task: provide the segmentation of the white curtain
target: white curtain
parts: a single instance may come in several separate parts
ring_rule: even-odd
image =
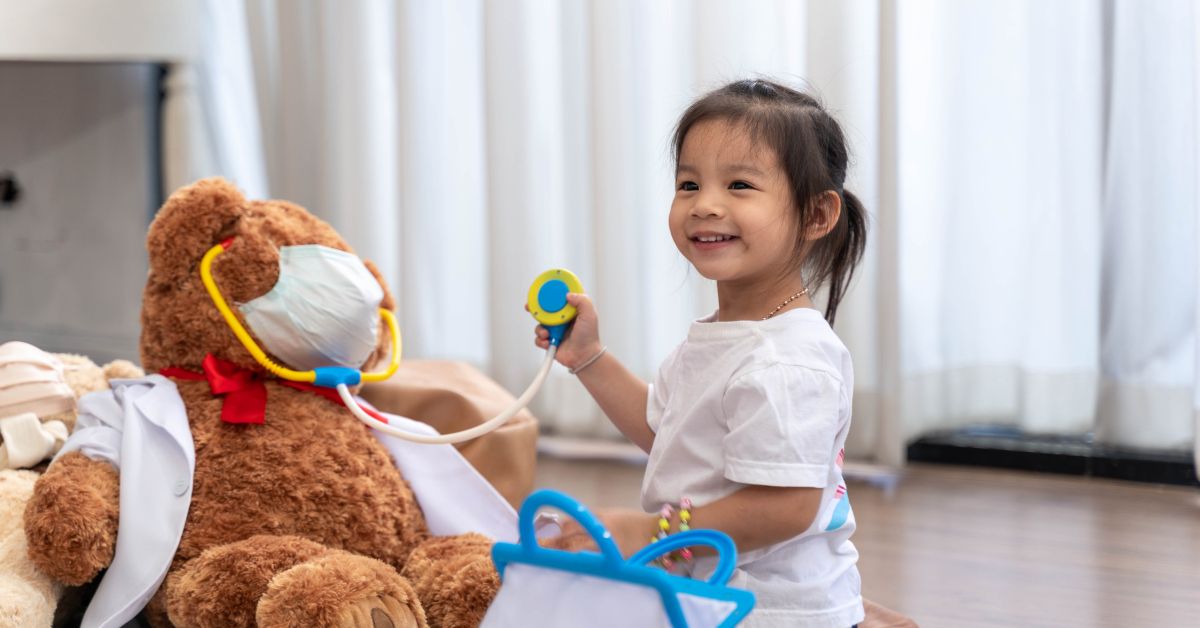
[[[163,125],[163,183],[167,193],[194,180],[219,174],[234,180],[253,198],[261,198],[268,193],[268,181],[265,166],[265,151],[269,148],[264,144],[259,119],[259,104],[255,98],[255,82],[260,75],[252,65],[251,46],[257,36],[248,29],[245,10],[238,2],[197,2],[194,13],[199,21],[195,26],[203,35],[204,50],[192,63],[172,65],[164,82]]]
[[[897,24],[897,146],[904,415],[907,435],[977,423],[1005,423],[1038,433],[1086,433],[1094,421],[1099,359],[1103,113],[1102,5],[1091,0],[994,2],[941,0],[916,4],[901,3]]]
[[[1200,240],[1196,239],[1200,200],[1196,187],[1200,169],[1197,135],[1200,124],[1200,65],[1195,61],[1200,42],[1196,4],[1188,0],[1147,3],[1123,0],[1114,2],[1106,21],[1112,37],[1108,100],[1103,207],[1104,245],[1101,358],[1103,381],[1097,424],[1097,437],[1106,442],[1138,447],[1185,448],[1198,433],[1186,418],[1193,416],[1200,374],[1197,370],[1197,272],[1200,267]]]
[[[1195,423],[1194,430],[1193,456],[1197,473],[1200,474],[1200,272],[1195,274],[1196,281],[1192,287],[1193,293],[1198,296],[1194,309],[1193,327],[1196,339],[1196,350],[1194,366],[1193,401]],[[1196,259],[1193,263],[1193,268],[1200,268],[1200,218],[1197,218],[1193,234],[1197,242]],[[1200,124],[1194,124],[1192,144],[1196,149],[1195,159],[1200,163]],[[1192,67],[1200,74],[1200,41],[1193,41]],[[1192,32],[1196,37],[1200,37],[1200,18],[1200,11],[1193,7]],[[1200,206],[1200,176],[1193,174],[1193,194]],[[1193,87],[1193,98],[1200,109],[1200,78],[1196,78]]]
[[[979,423],[1005,424],[1033,433],[1094,434],[1098,442],[1128,447],[1187,449],[1196,443],[1195,404],[1200,385],[1197,363],[1198,176],[1197,125],[1200,118],[1197,7],[1188,0],[1147,3],[1116,0],[1109,2],[904,2],[897,12],[897,159],[904,427],[906,435]]]
[[[166,138],[185,148],[168,153],[168,186],[210,173],[228,175],[254,195],[292,199],[330,221],[364,256],[377,261],[399,298],[408,356],[463,359],[480,365],[515,393],[527,384],[539,361],[522,303],[530,280],[546,267],[575,269],[599,305],[604,340],[634,371],[648,378],[695,318],[715,307],[715,291],[676,254],[665,224],[671,193],[669,134],[690,99],[729,80],[760,74],[813,89],[842,122],[855,157],[848,188],[860,194],[873,216],[867,256],[837,324],[857,363],[856,422],[848,449],[859,457],[899,465],[907,440],[927,431],[983,422],[1010,424],[1031,432],[1095,433],[1110,442],[1153,447],[1185,447],[1200,419],[1197,345],[1197,102],[1196,11],[1189,2],[881,1],[824,2],[471,0],[343,3],[211,0],[207,51],[198,63],[173,69]],[[558,369],[533,408],[551,429],[570,434],[614,434],[578,383]]]

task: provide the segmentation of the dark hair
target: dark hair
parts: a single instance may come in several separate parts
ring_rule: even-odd
[[[815,291],[829,281],[825,318],[832,323],[865,247],[867,214],[860,200],[843,187],[848,165],[848,152],[841,128],[816,99],[809,95],[771,81],[751,79],[734,82],[708,93],[690,106],[681,117],[673,136],[674,162],[678,164],[685,138],[690,129],[702,120],[721,119],[743,125],[755,141],[772,149],[791,186],[799,235],[810,222],[815,199],[824,191],[833,190],[842,197],[842,210],[835,226],[824,236],[815,242],[802,259],[801,240],[797,242],[794,262],[797,270],[809,273],[804,285]]]

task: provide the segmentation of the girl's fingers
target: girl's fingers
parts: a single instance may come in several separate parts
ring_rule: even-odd
[[[538,539],[539,545],[555,549],[561,549],[566,550],[578,544],[580,536],[587,536],[578,531],[563,530],[557,535],[549,537]]]
[[[590,298],[586,294],[580,293],[567,293],[567,301],[569,305],[573,306],[582,313],[591,312],[593,308]]]
[[[564,537],[560,540],[559,548],[568,551],[594,551],[598,549],[589,534],[575,534],[570,536]]]
[[[560,535],[550,540],[547,545],[554,548],[569,551],[593,550],[597,549],[594,542],[589,534],[576,522],[569,521],[564,523]]]

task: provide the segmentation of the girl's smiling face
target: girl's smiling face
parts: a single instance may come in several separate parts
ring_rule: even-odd
[[[676,190],[669,217],[670,232],[678,249],[705,278],[740,285],[770,284],[779,280],[791,267],[797,240],[792,194],[788,180],[773,152],[754,144],[750,135],[741,125],[721,119],[710,119],[695,124],[687,133],[680,152],[676,174]]]

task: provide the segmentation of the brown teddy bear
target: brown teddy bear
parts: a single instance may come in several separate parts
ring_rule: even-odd
[[[204,254],[223,241],[228,247],[212,264],[212,277],[231,304],[258,302],[280,281],[282,253],[311,245],[353,253],[333,229],[294,203],[246,200],[229,182],[209,178],[177,191],[164,204],[148,232],[149,271],[142,307],[141,360],[150,377],[115,389],[96,416],[120,407],[122,449],[117,453],[102,440],[62,455],[38,481],[24,518],[31,558],[43,571],[68,584],[84,583],[108,569],[96,595],[102,599],[113,572],[132,573],[139,587],[108,596],[120,605],[100,609],[103,619],[128,619],[145,603],[145,616],[156,626],[477,626],[500,583],[490,560],[491,539],[477,534],[434,537],[409,485],[379,441],[346,408],[310,390],[297,389],[270,376],[239,341],[210,299],[198,270]],[[376,314],[375,341],[357,366],[367,372],[387,359],[391,340]],[[376,268],[365,265],[379,285],[382,308],[394,309],[393,300]],[[159,571],[156,557],[137,554],[163,544],[170,550]],[[267,342],[273,360],[300,369],[310,367],[285,358]],[[262,325],[247,324],[245,309],[238,315],[263,347]],[[94,421],[94,430],[112,430],[111,421]],[[226,384],[266,393],[230,392]],[[126,488],[147,485],[143,495]]]
[[[15,418],[14,410],[29,411],[43,425],[51,425],[41,434],[46,446],[31,452],[38,438],[30,438],[13,457],[0,456],[6,464],[0,464],[0,616],[0,624],[8,626],[50,626],[53,620],[57,603],[62,595],[62,585],[38,570],[29,558],[23,526],[23,512],[32,494],[35,483],[44,464],[41,459],[43,455],[52,455],[61,442],[55,432],[69,433],[75,423],[76,399],[88,393],[108,389],[108,379],[141,377],[143,372],[129,361],[118,360],[101,367],[85,356],[72,354],[48,354],[26,343],[10,342],[0,346],[0,387],[13,405],[0,404],[0,417]],[[0,447],[9,448],[17,443],[0,441]]]

